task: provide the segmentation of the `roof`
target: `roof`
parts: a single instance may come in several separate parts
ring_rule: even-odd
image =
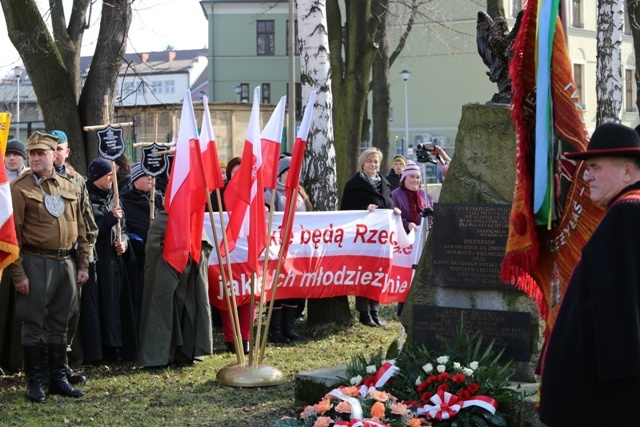
[[[171,51],[163,51],[132,53],[126,53],[123,57],[123,66],[127,66],[127,63],[135,66],[144,62],[149,62],[148,70],[151,64],[160,67],[160,64],[165,63],[183,61],[190,63],[199,56],[207,56],[207,48],[200,49],[179,50]],[[85,56],[80,58],[80,69],[83,76],[87,74],[93,57],[91,56]],[[185,67],[184,63],[174,65],[177,68],[167,69],[166,72],[175,72],[180,70],[180,66]],[[169,55],[173,56],[172,60],[168,62]],[[168,64],[166,67],[174,67]],[[139,72],[143,73],[142,71],[138,70]]]

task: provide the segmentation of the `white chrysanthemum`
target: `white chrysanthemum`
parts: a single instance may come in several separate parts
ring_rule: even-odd
[[[355,385],[359,384],[362,380],[362,377],[359,375],[356,376],[350,379],[350,384]]]
[[[446,366],[444,365],[438,365],[437,368],[436,368],[439,373],[442,373],[446,371]]]
[[[433,370],[433,365],[430,363],[426,363],[422,368],[427,374],[432,372]]]
[[[462,369],[462,373],[467,376],[472,376],[474,374],[474,370],[465,367],[465,368]]]
[[[422,382],[421,376],[419,376],[416,378],[415,385],[417,386],[421,384]]]
[[[455,369],[459,369],[461,368],[461,364],[457,362],[455,362],[454,361],[453,366]]]
[[[366,371],[368,374],[372,374],[376,372],[377,370],[376,366],[374,365],[370,365],[366,367]]]
[[[436,359],[436,360],[438,363],[443,365],[447,363],[449,361],[449,357],[447,356],[441,356]]]
[[[476,361],[472,361],[469,365],[470,368],[474,370],[474,371],[478,369],[479,363]]]

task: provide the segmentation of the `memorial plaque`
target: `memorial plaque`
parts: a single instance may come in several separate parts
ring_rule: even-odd
[[[464,329],[470,337],[477,332],[481,333],[483,346],[482,351],[491,341],[495,340],[493,349],[496,354],[504,348],[502,359],[520,361],[529,361],[531,354],[531,314],[526,312],[516,312],[489,310],[468,309],[422,305],[414,305],[413,312],[413,341],[415,345],[424,345],[429,349],[436,349],[442,346],[437,336],[446,338],[450,341],[455,338],[460,326],[461,319],[463,319]]]
[[[435,205],[433,235],[433,286],[484,290],[517,291],[515,287],[502,282],[499,277],[500,266],[505,254],[510,210],[510,205],[471,204],[455,204],[439,203]]]
[[[121,156],[125,152],[126,148],[122,128],[115,128],[109,125],[106,128],[97,132],[98,142],[98,150],[101,156],[105,158],[105,159],[114,160]]]
[[[141,150],[142,154],[141,167],[144,173],[153,177],[156,177],[162,174],[167,169],[168,161],[165,155],[157,154],[159,151],[163,151],[165,149],[154,142],[153,144],[142,148]]]

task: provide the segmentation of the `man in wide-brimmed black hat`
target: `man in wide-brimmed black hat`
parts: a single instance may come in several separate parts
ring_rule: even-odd
[[[564,153],[567,158],[586,162],[586,180],[589,184],[591,200],[606,208],[605,215],[582,250],[582,256],[572,274],[544,354],[539,413],[542,421],[550,426],[607,425],[615,426],[638,425],[638,417],[634,410],[640,399],[640,263],[638,259],[640,248],[640,138],[635,130],[616,123],[607,123],[597,127],[585,152]]]

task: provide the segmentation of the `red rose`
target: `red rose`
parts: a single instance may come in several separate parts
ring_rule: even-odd
[[[464,375],[459,373],[457,374],[455,374],[452,378],[452,382],[455,383],[463,383],[465,380],[466,379]]]
[[[427,382],[422,382],[422,383],[418,385],[417,390],[420,393],[424,393],[422,392],[426,391],[428,385]]]
[[[438,385],[437,392],[441,391],[448,392],[451,390],[447,384],[443,384],[439,386]]]
[[[440,373],[437,378],[438,381],[441,382],[447,381],[450,377],[450,376],[448,372],[442,372],[444,373]]]
[[[457,395],[460,400],[466,400],[470,398],[471,396],[471,395],[467,390],[463,390],[459,392],[458,395]]]
[[[475,394],[478,390],[479,389],[479,385],[478,384],[474,382],[474,383],[469,384],[468,388],[467,386],[468,391],[472,394]]]
[[[427,385],[431,385],[432,384],[438,380],[438,377],[434,375],[431,376],[426,379],[426,383]]]
[[[433,396],[433,393],[428,391],[421,395],[421,401],[424,402],[429,402],[431,397]]]

